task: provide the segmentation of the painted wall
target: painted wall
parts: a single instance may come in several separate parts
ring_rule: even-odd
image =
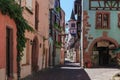
[[[13,19],[12,20],[9,16],[5,15],[2,15],[0,11],[0,33],[1,31],[0,36],[0,45],[1,43],[0,48],[0,76],[1,80],[5,80],[6,78],[6,29],[7,27],[13,30],[13,70],[14,76],[16,74],[17,70],[17,66],[16,68],[17,64],[16,66],[17,61],[16,63],[17,49],[16,48],[17,44],[16,40],[17,38],[16,31],[17,33],[16,25]],[[15,78],[16,76],[13,77]]]
[[[37,0],[39,4],[39,26],[38,33],[40,34],[38,34],[40,37],[40,43],[44,44],[43,43],[43,36],[48,40],[45,40],[45,49],[47,49],[47,51],[46,55],[48,55],[49,51],[49,45],[48,41],[49,35],[49,0],[43,0],[45,1],[41,0]],[[42,60],[41,59],[42,53],[40,53],[44,51],[40,50],[39,51],[40,55],[39,56],[40,58],[38,62],[39,62],[40,65]],[[48,61],[46,62],[48,63]],[[42,48],[41,47],[41,49],[42,49]],[[47,60],[48,60],[48,59],[47,58]],[[47,65],[48,65],[49,64],[47,64]]]
[[[72,34],[75,35],[77,34],[77,28],[76,21],[74,20],[70,20],[68,21],[69,31],[71,34],[72,36]],[[75,25],[75,27],[72,27],[71,24],[74,23]]]
[[[32,49],[31,40],[32,42],[34,38],[37,37],[38,39],[38,64],[37,62],[38,66],[38,70],[41,70],[45,68],[46,66],[45,67],[46,61],[48,66],[48,59],[45,58],[48,58],[49,49],[48,40],[49,36],[48,38],[49,24],[49,0],[43,0],[45,1],[41,0],[32,0],[32,9],[30,12],[27,8],[26,10],[26,0],[23,0],[22,3],[22,7],[24,7],[23,14],[24,17],[32,28],[35,29],[35,2],[37,1],[39,5],[39,19],[38,17],[39,21],[38,26],[38,32],[36,29],[34,33],[31,33],[26,31],[26,35],[25,33],[27,39],[29,40],[29,45],[30,43],[29,48],[29,55],[30,53],[29,58],[29,64],[25,65],[22,66],[21,76],[22,78],[30,74],[31,74],[31,57]],[[44,48],[46,48],[44,49],[48,51],[45,51],[45,57],[43,54],[43,44],[45,44]],[[43,38],[43,37],[45,37],[47,40],[46,39],[44,43]],[[24,59],[25,60],[26,60],[25,56]]]
[[[89,36],[89,35],[93,36],[93,40],[89,40],[88,38],[89,43],[90,41],[89,46],[91,42],[95,39],[102,36],[102,34],[104,31],[108,32],[108,36],[116,40],[117,40],[117,41],[120,45],[120,37],[118,37],[120,33],[120,28],[118,28],[118,15],[119,11],[108,11],[106,12],[110,12],[110,29],[106,30],[102,29],[95,29],[95,23],[96,25],[95,21],[96,23],[95,19],[96,20],[95,14],[96,16],[96,11],[93,11],[89,10],[89,0],[83,0],[83,10],[88,12],[89,20],[88,18],[88,23],[91,25],[90,30],[89,30],[87,35],[85,36]],[[82,27],[86,27],[88,26],[84,26]]]
[[[63,9],[61,9],[61,16],[60,25],[62,29],[61,35],[61,39],[62,45],[61,44],[62,48],[61,46],[60,59],[60,63],[63,64],[64,64],[64,61],[65,57],[64,59],[65,55],[64,57],[65,53],[64,55],[65,49],[64,45],[65,43],[65,34],[64,36],[65,32],[65,13]]]
[[[83,32],[83,36],[84,38],[83,43],[84,47],[82,48],[84,48],[83,53],[84,53],[84,57],[85,59],[83,60],[87,61],[87,60],[89,61],[91,51],[89,51],[90,48],[93,42],[99,38],[101,39],[104,38],[110,38],[117,42],[119,45],[120,43],[120,38],[119,36],[120,32],[120,28],[118,28],[118,15],[119,11],[114,11],[106,10],[108,11],[101,10],[99,11],[105,12],[109,12],[110,14],[110,29],[95,29],[96,25],[96,10],[89,10],[89,0],[83,0],[83,30],[84,28]],[[97,4],[92,4],[95,5]]]
[[[55,59],[55,65],[59,65],[60,63],[60,48],[56,48]]]

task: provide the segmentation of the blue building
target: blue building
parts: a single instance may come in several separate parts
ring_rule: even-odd
[[[90,67],[103,66],[115,66],[119,64],[119,58],[120,60],[119,53],[120,55],[119,51],[120,37],[119,38],[120,32],[120,4],[120,0],[83,0],[83,27],[82,25],[83,32],[83,36],[82,34],[83,40],[82,38],[83,43],[82,46],[83,44],[82,50],[83,48],[83,53],[84,57],[83,58],[84,66]]]

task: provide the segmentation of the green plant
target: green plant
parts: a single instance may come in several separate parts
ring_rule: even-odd
[[[61,48],[61,44],[63,43],[55,41],[55,45],[57,48]]]
[[[55,23],[54,26],[56,28],[60,27],[59,26],[58,23]]]
[[[56,7],[56,11],[59,12],[61,11],[61,8],[60,7]]]
[[[7,15],[11,17],[9,18],[11,18],[15,21],[17,29],[17,52],[18,50],[17,59],[17,69],[18,67],[17,72],[18,76],[18,80],[20,80],[20,70],[21,72],[20,63],[21,59],[22,59],[24,47],[25,47],[26,40],[25,35],[25,31],[27,30],[28,31],[32,31],[30,32],[34,31],[33,28],[28,25],[27,21],[23,18],[22,14],[22,10],[23,11],[21,7],[16,3],[15,2],[14,0],[0,0],[0,10],[3,15]]]
[[[59,23],[55,23],[54,26],[54,28],[60,31],[62,31],[62,28],[57,24]]]

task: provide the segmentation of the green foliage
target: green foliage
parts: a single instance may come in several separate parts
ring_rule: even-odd
[[[61,48],[62,44],[63,43],[59,42],[55,41],[55,45],[57,48]]]
[[[54,28],[60,31],[62,31],[62,28],[57,24],[59,23],[55,23],[54,26]]]
[[[61,8],[60,7],[56,7],[56,11],[59,12],[61,11]]]
[[[18,50],[21,54],[19,58],[21,58],[16,60],[20,61],[23,54],[22,53],[24,49],[26,41],[25,34],[24,35],[25,31],[25,30],[32,31],[34,30],[29,26],[24,18],[23,19],[22,13],[22,9],[17,3],[16,4],[14,0],[0,0],[0,10],[2,13],[2,14],[10,16],[10,18],[14,19],[15,22],[17,27],[17,48]]]
[[[25,45],[26,41],[25,34],[26,29],[27,31],[31,31],[32,33],[33,29],[33,28],[28,25],[26,20],[23,18],[22,13],[22,9],[17,3],[16,4],[14,0],[0,0],[0,10],[3,15],[7,15],[11,17],[9,18],[11,18],[15,21],[17,28],[17,52],[18,50],[17,59],[17,63],[18,61],[17,65],[18,71],[17,70],[18,74],[18,78],[19,77],[20,77],[20,69],[21,71],[20,66],[20,62],[22,58],[23,54],[22,52],[23,52]],[[21,78],[19,78],[17,79],[19,80]]]

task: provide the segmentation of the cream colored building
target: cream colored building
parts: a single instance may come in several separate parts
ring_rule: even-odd
[[[26,46],[26,48],[24,50],[24,54],[23,58],[21,62],[21,78],[23,78],[27,76],[33,72],[35,72],[43,69],[48,67],[48,62],[49,54],[48,56],[49,50],[49,46],[48,42],[49,36],[49,0],[21,0],[22,2],[21,1],[21,5],[23,8],[23,15],[24,17],[30,25],[31,26],[32,26],[35,31],[32,33],[26,31],[26,34],[25,35],[27,39]]]

